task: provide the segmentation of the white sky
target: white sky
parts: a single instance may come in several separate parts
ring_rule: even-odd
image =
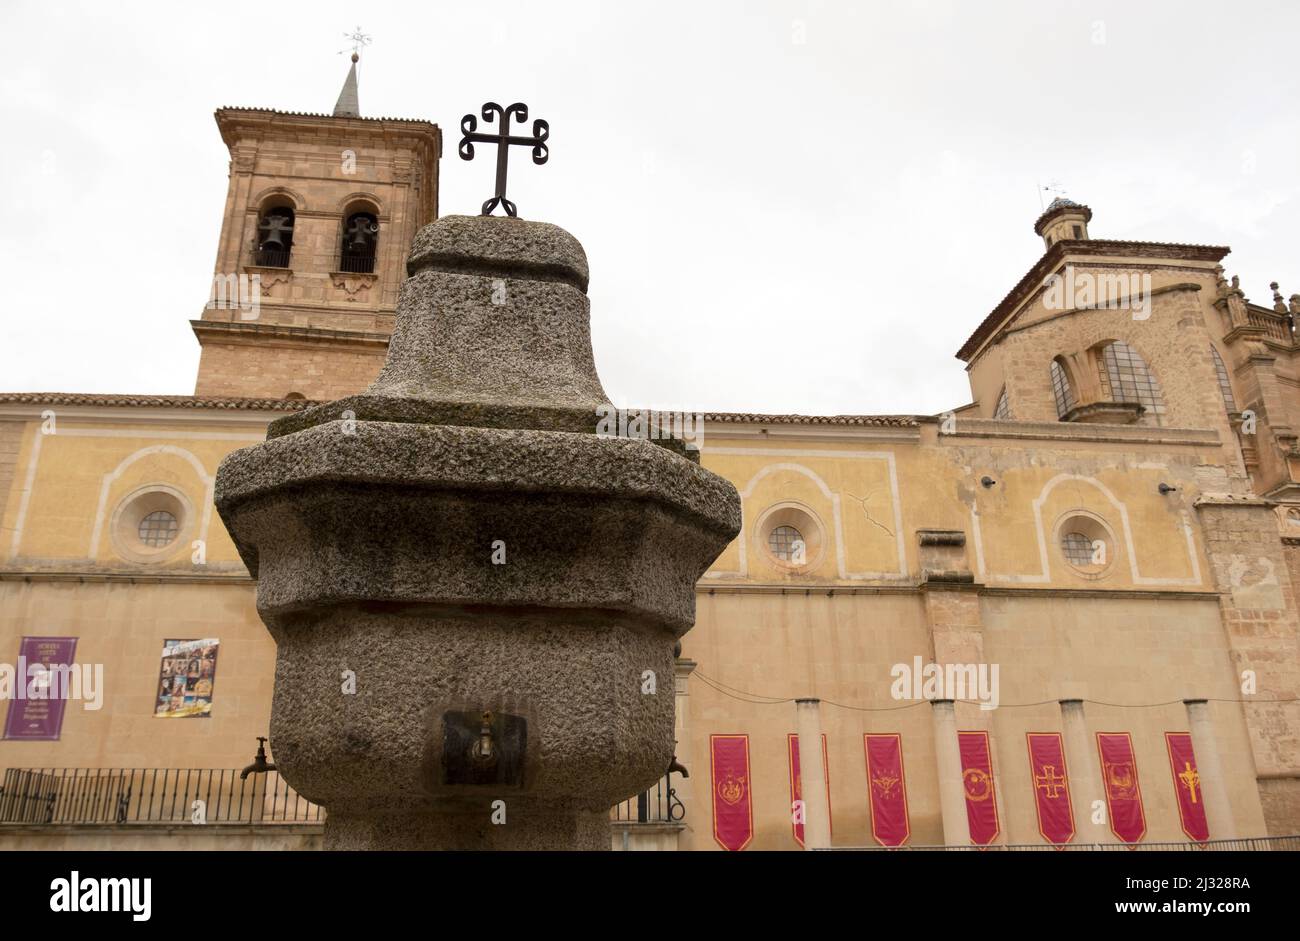
[[[192,392],[199,350],[189,327],[209,293],[229,160],[211,115],[222,104],[329,113],[347,70],[343,33],[358,25],[375,38],[360,67],[362,114],[431,119],[444,129],[442,213],[474,213],[492,190],[492,160],[457,158],[459,118],[487,101],[524,101],[551,125],[551,162],[538,169],[521,149],[513,157],[509,191],[524,217],[560,223],[584,242],[592,267],[593,336],[599,372],[615,403],[712,410],[821,413],[931,413],[969,401],[968,381],[953,352],[1042,252],[1030,226],[1041,210],[1036,186],[1054,180],[1095,211],[1092,236],[1231,245],[1227,266],[1254,302],[1270,303],[1269,280],[1300,293],[1299,70],[1295,54],[1300,5],[1293,2],[898,2],[541,2],[56,4],[3,2],[0,83],[1,284],[0,391]]]

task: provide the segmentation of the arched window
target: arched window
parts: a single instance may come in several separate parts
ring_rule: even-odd
[[[295,214],[293,208],[283,205],[276,205],[264,211],[259,222],[254,264],[267,267],[289,268],[292,249]]]
[[[1050,368],[1051,381],[1059,419],[1064,419],[1065,415],[1075,407],[1076,402],[1066,370],[1058,358],[1052,361]]]
[[[369,212],[355,212],[348,216],[344,226],[340,256],[339,270],[343,272],[362,273],[373,273],[375,264],[379,228],[376,216]]]
[[[1006,391],[1004,387],[998,399],[993,416],[994,419],[1003,420],[1008,420],[1011,418],[1008,399]]]
[[[1221,356],[1215,347],[1211,345],[1211,351],[1224,404],[1226,411],[1231,414],[1237,412],[1237,410],[1228,372]]]
[[[1166,410],[1159,384],[1138,352],[1124,341],[1114,341],[1104,347],[1098,360],[1099,381],[1106,395],[1113,401],[1141,404],[1145,408],[1144,417],[1159,425]]]

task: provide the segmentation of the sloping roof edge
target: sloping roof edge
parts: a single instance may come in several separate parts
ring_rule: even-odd
[[[1091,239],[1062,241],[1051,246],[979,325],[955,355],[960,360],[969,362],[978,348],[995,332],[1009,313],[1022,299],[1031,286],[1042,283],[1048,274],[1068,255],[1129,255],[1136,258],[1172,258],[1192,260],[1219,261],[1232,250],[1228,247],[1176,243]]]

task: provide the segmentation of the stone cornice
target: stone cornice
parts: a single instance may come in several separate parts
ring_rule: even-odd
[[[787,441],[849,436],[906,441],[918,441],[921,425],[940,423],[935,416],[862,415],[814,416],[703,412],[707,436],[762,441],[762,426],[771,426],[785,433],[771,436],[772,440]],[[197,412],[252,412],[289,414],[324,404],[320,401],[219,396],[145,395],[43,392],[0,392],[0,415],[31,420],[39,417],[42,406],[63,406],[91,410],[114,409],[174,409],[178,417]],[[946,438],[980,438],[1199,446],[1217,446],[1221,443],[1216,432],[1208,429],[1183,429],[1128,425],[1072,424],[1056,422],[1022,422],[987,419],[959,419],[953,432],[938,435],[941,442]],[[218,325],[216,329],[234,336],[250,325],[201,320],[201,326]],[[223,328],[235,327],[233,334]]]
[[[250,587],[255,584],[241,564],[236,572],[214,574],[146,572],[71,570],[9,568],[0,570],[0,581],[50,582],[69,583],[194,584],[207,584],[220,583]]]
[[[851,595],[914,594],[929,590],[966,590],[988,595],[1038,595],[1110,598],[1118,597],[1199,600],[1218,597],[1218,592],[1202,590],[1094,589],[1039,587],[994,587],[987,584],[956,583],[929,584],[914,581],[896,584],[861,585],[821,584],[814,586],[798,586],[749,583],[718,584],[712,580],[701,580],[695,587],[696,594],[758,594],[846,596]],[[246,574],[220,574],[125,572],[58,571],[49,569],[24,569],[0,568],[0,581],[88,583],[179,584],[223,584],[252,587],[255,582]],[[678,660],[679,676],[682,665],[694,661]]]
[[[389,334],[382,333],[233,321],[193,320],[190,325],[202,344],[206,336],[220,339],[225,342],[254,342],[260,344],[270,341],[296,346],[325,343],[367,347],[379,350],[386,349],[389,341]]]
[[[1198,509],[1205,506],[1226,507],[1254,507],[1271,508],[1277,505],[1275,501],[1253,494],[1203,493],[1193,501],[1193,506]]]
[[[386,118],[342,118],[329,115],[278,111],[269,109],[224,107],[217,110],[214,116],[225,144],[231,148],[243,137],[262,138],[268,134],[282,129],[299,133],[305,130],[315,132],[322,137],[339,139],[365,137],[394,141],[406,138],[429,147],[434,160],[441,156],[441,131],[436,124],[420,119]]]
[[[1218,433],[1211,429],[1184,429],[1146,426],[1053,422],[1008,421],[970,418],[956,420],[952,432],[941,432],[938,437],[940,442],[948,438],[986,438],[1032,440],[1052,440],[1064,442],[1094,442],[1149,445],[1209,446],[1218,447],[1221,443]],[[941,421],[938,417],[921,420],[937,423]]]
[[[40,392],[0,392],[0,415],[4,414],[6,406],[15,406],[15,417],[37,418],[41,406],[66,406],[90,409],[103,408],[159,409],[274,412],[287,413],[300,411],[326,403],[315,400],[281,399],[215,396]],[[909,440],[915,439],[918,422],[927,420],[916,416],[896,416],[845,415],[837,416],[772,415],[749,413],[707,413],[702,413],[707,424],[742,427],[772,425],[826,429],[829,433],[838,428],[882,429],[895,428],[903,432],[910,430]],[[212,327],[215,331],[233,335],[255,333],[262,329],[301,331],[315,328],[278,328],[271,325],[231,323],[222,321],[191,321],[196,329]],[[379,339],[387,343],[387,334],[352,334],[347,335]],[[316,331],[327,334],[332,331]]]
[[[1196,589],[1116,589],[1033,586],[993,586],[977,583],[963,586],[951,584],[931,585],[928,590],[968,590],[984,595],[1009,596],[1039,596],[1062,597],[1162,599],[1169,600],[1203,600],[1219,598],[1220,593],[1212,590]],[[712,580],[703,580],[696,584],[696,594],[773,594],[797,596],[814,594],[832,597],[853,595],[917,594],[927,590],[924,583],[913,581],[898,584],[846,585],[835,583],[825,583],[814,586],[796,586],[741,582],[737,583],[719,584]]]

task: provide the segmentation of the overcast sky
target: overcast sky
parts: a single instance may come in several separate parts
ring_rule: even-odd
[[[488,100],[525,102],[551,125],[551,162],[540,168],[515,155],[508,190],[524,217],[557,222],[582,240],[590,260],[596,364],[615,403],[710,410],[821,413],[932,413],[969,401],[969,384],[954,351],[1043,251],[1031,227],[1041,208],[1039,186],[1052,181],[1093,208],[1092,236],[1231,245],[1227,266],[1254,302],[1270,302],[1269,280],[1300,293],[1300,66],[1296,57],[1300,5],[1293,2],[851,2],[840,0],[597,2],[241,3],[4,3],[0,83],[3,324],[0,328],[0,390],[192,394],[199,350],[188,324],[207,300],[227,182],[227,156],[211,114],[222,104],[329,113],[348,67],[343,34],[359,25],[375,38],[360,64],[362,114],[431,119],[444,129],[441,212],[473,214],[492,191],[492,161],[456,157],[459,118]]]

